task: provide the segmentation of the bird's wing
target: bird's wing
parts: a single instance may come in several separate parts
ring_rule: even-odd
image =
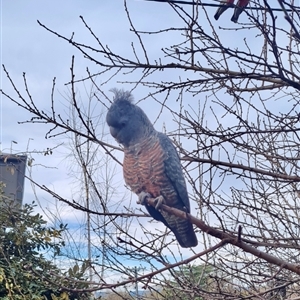
[[[178,196],[178,201],[181,201],[180,206],[185,207],[187,212],[190,213],[190,206],[186,186],[185,181],[182,170],[179,156],[172,142],[166,135],[162,133],[158,133],[161,146],[164,150],[165,153],[164,166],[166,176],[167,176],[172,184],[174,189]]]

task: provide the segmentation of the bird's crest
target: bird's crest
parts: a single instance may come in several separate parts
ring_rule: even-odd
[[[123,100],[127,101],[131,103],[133,102],[133,97],[129,91],[125,91],[122,89],[113,88],[113,89],[109,90],[114,93],[115,96],[114,97],[113,102],[117,102]]]

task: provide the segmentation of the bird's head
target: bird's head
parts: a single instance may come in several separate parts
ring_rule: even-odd
[[[151,123],[146,115],[141,108],[132,103],[133,98],[130,92],[126,92],[121,90],[114,90],[113,91],[115,95],[114,101],[109,109],[106,117],[106,121],[110,129],[111,135],[121,144],[125,147],[128,147],[137,143],[138,143],[149,135],[154,129]]]

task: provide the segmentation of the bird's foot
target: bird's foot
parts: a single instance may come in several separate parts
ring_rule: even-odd
[[[146,202],[147,198],[151,198],[151,195],[150,194],[145,192],[141,192],[138,196],[138,199],[137,204],[145,205],[147,204]]]
[[[162,204],[163,204],[165,203],[164,198],[164,197],[160,195],[159,197],[158,195],[158,197],[154,199],[156,204],[155,205],[155,209],[158,210],[161,208]]]

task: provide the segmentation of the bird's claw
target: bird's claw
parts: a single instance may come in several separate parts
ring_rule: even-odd
[[[164,197],[160,195],[160,197],[159,195],[156,199],[155,197],[155,204],[156,202],[155,207],[155,209],[158,210],[161,208],[162,204],[164,204],[165,200],[164,202]]]
[[[150,194],[145,192],[141,192],[138,196],[138,199],[137,204],[145,205],[146,203],[147,198],[151,198],[151,195]]]
[[[146,205],[147,203],[147,198],[153,198],[150,193],[142,192],[138,195],[138,199],[137,204]],[[165,198],[161,195],[154,199],[155,203],[155,209],[158,210],[161,208],[162,204],[166,203],[165,202],[164,199]]]

